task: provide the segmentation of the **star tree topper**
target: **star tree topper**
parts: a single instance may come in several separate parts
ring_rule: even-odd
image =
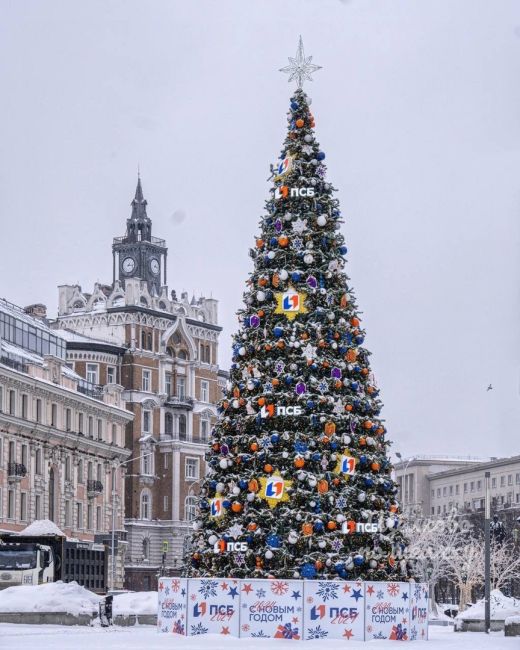
[[[279,71],[289,74],[289,82],[296,80],[297,82],[298,89],[302,89],[304,81],[312,81],[312,73],[320,69],[322,67],[311,63],[313,56],[305,57],[302,37],[300,36],[297,50],[296,57],[288,57],[289,62],[290,64]]]

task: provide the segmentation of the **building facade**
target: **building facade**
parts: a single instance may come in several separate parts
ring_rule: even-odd
[[[131,213],[126,225],[126,234],[113,240],[113,281],[111,285],[96,284],[92,293],[86,293],[77,285],[59,286],[59,315],[55,326],[63,330],[68,340],[67,360],[79,375],[104,383],[114,380],[124,386],[123,396],[135,419],[126,429],[126,445],[133,452],[126,474],[126,526],[128,543],[126,582],[128,588],[138,590],[155,589],[158,573],[168,571],[175,574],[181,572],[185,539],[194,516],[198,485],[205,472],[205,450],[217,415],[215,405],[221,394],[222,383],[225,379],[218,366],[218,342],[221,328],[218,324],[217,301],[211,298],[188,299],[186,292],[178,299],[174,290],[170,293],[166,284],[167,247],[165,241],[152,236],[152,223],[147,214],[147,205],[139,178]],[[111,354],[103,346],[112,346]]]
[[[134,416],[126,409],[121,386],[115,384],[102,388],[95,382],[88,382],[72,370],[67,362],[67,342],[58,332],[51,330],[44,318],[46,309],[40,304],[24,310],[0,299],[0,529],[5,532],[20,531],[35,520],[50,519],[66,536],[88,541],[102,541],[112,529],[113,504],[116,526],[121,531],[123,527],[124,485],[122,464],[130,454],[125,448],[125,431]],[[123,542],[118,547],[117,569],[115,586],[121,588],[125,546]]]
[[[462,514],[478,513],[484,511],[485,499],[485,472],[490,471],[490,490],[491,508],[494,515],[499,511],[520,508],[520,456],[505,458],[495,458],[490,460],[446,458],[431,456],[405,459],[395,465],[396,478],[400,491],[401,503],[405,512],[417,514],[424,517],[441,516],[455,511]]]

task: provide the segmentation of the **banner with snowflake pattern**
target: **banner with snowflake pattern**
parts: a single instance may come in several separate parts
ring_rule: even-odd
[[[184,578],[180,578],[160,577],[158,587],[158,610],[157,627],[159,632],[187,635],[187,609],[188,587],[188,579]]]
[[[410,588],[410,640],[428,640],[428,629],[429,587],[427,583],[411,583]]]
[[[365,582],[365,640],[380,639],[386,639],[400,641],[410,641],[410,584],[401,582]]]
[[[364,586],[362,582],[309,580],[304,582],[304,640],[328,638],[364,641]]]
[[[241,580],[240,637],[278,638],[283,639],[302,640],[303,610],[303,582],[298,580],[245,580]]]
[[[240,581],[232,579],[190,579],[188,587],[188,632],[189,636],[209,634],[217,634],[239,636],[240,594]]]

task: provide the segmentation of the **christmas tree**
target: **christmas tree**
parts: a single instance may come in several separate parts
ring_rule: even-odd
[[[354,295],[344,268],[347,249],[340,227],[343,222],[333,186],[326,178],[325,153],[321,150],[313,131],[315,124],[302,84],[316,68],[304,54],[301,39],[297,56],[285,70],[299,82],[288,111],[288,130],[278,164],[272,167],[272,186],[254,248],[250,252],[254,265],[244,296],[245,307],[239,311],[240,329],[234,337],[232,368],[208,455],[209,474],[201,485],[199,509],[191,540],[187,574],[193,576],[325,579],[329,578],[383,580],[406,577],[408,569],[403,554],[405,543],[400,531],[396,487],[392,480],[385,426],[380,417],[381,403],[372,371]]]

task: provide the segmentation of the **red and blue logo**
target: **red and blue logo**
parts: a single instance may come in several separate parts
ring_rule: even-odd
[[[267,479],[265,491],[266,498],[273,499],[281,499],[283,495],[284,491],[285,484],[283,479],[279,477],[270,477]]]
[[[356,463],[354,458],[350,456],[341,456],[340,470],[341,472],[348,475],[353,475],[355,472],[355,467]]]
[[[219,517],[223,514],[222,505],[222,499],[217,497],[217,498],[212,499],[210,509],[211,507],[211,516],[215,517]]]
[[[292,293],[287,293],[283,294],[282,303],[282,307],[284,311],[295,312],[299,311],[300,307],[300,296],[298,293],[294,293],[290,292]]]
[[[281,176],[287,173],[291,170],[292,164],[292,157],[289,156],[284,159],[279,165],[277,171],[278,176]]]

